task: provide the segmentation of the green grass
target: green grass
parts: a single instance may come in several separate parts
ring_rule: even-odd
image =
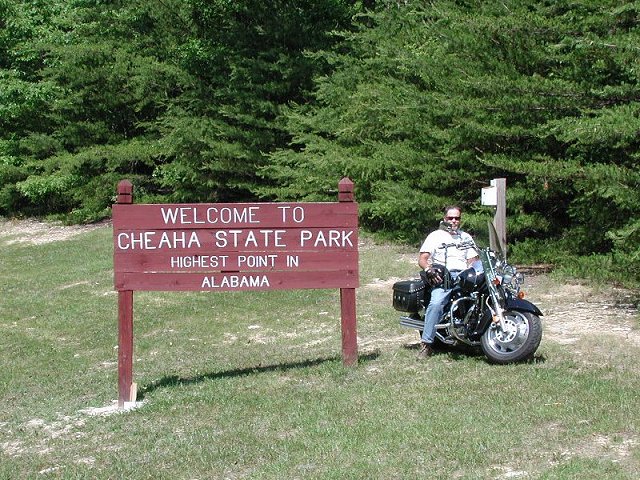
[[[374,286],[384,280],[408,277],[416,272],[414,249],[375,244],[369,239],[361,250],[361,284],[357,303],[360,362],[354,369],[342,366],[338,291],[319,290],[231,293],[137,292],[134,297],[134,380],[138,385],[138,408],[108,415],[90,415],[86,409],[112,406],[117,398],[117,298],[112,285],[111,229],[106,227],[60,242],[42,245],[4,244],[1,256],[0,349],[0,478],[199,479],[219,478],[302,479],[440,478],[473,479],[524,478],[549,479],[633,479],[640,465],[639,350],[611,351],[610,356],[587,364],[564,346],[544,340],[533,363],[493,367],[481,356],[447,352],[421,363],[415,361],[415,335],[399,326],[390,301],[390,285]]]

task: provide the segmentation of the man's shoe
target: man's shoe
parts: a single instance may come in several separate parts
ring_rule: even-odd
[[[420,349],[417,355],[418,360],[419,359],[425,359],[435,354],[431,344],[425,342],[421,342]]]

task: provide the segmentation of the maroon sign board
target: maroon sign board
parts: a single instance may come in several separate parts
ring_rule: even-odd
[[[136,390],[133,380],[133,291],[229,291],[318,288],[340,288],[341,303],[343,360],[346,366],[357,363],[357,345],[355,311],[355,290],[359,283],[358,258],[358,207],[353,194],[353,182],[345,178],[339,182],[338,202],[308,203],[231,203],[209,204],[133,204],[133,185],[126,180],[119,183],[117,204],[112,206],[114,254],[114,284],[119,296],[119,405],[135,400]]]

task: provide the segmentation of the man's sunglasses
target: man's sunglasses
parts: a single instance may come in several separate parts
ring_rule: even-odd
[[[461,217],[459,216],[449,216],[445,217],[446,219],[447,220],[457,220],[459,221]]]

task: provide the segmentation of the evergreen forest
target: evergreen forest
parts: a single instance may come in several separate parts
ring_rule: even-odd
[[[126,0],[0,0],[0,216],[53,218],[76,224],[108,219],[119,179],[131,179],[139,202],[336,201],[337,183],[344,175],[354,180],[362,228],[391,240],[417,244],[437,223],[443,205],[456,203],[465,209],[464,227],[472,232],[481,230],[492,215],[492,208],[480,205],[480,191],[494,178],[506,178],[509,251],[521,260],[570,265],[577,271],[601,271],[605,277],[640,283],[640,1],[616,0]]]

